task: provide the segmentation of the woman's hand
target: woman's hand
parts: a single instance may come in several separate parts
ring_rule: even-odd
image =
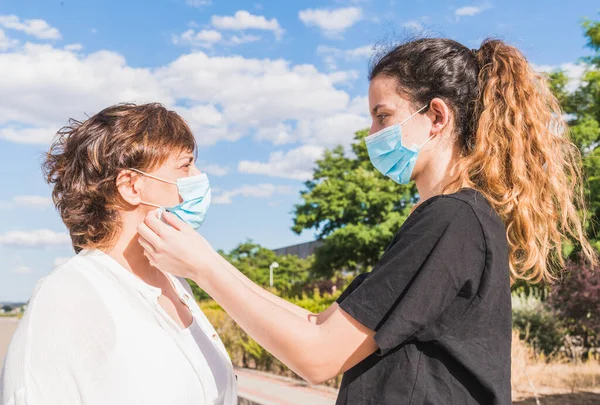
[[[144,249],[144,253],[152,265],[162,271],[181,277],[197,279],[202,279],[218,260],[219,256],[205,239],[191,227],[174,215],[168,212],[163,212],[163,217],[168,224],[163,223],[158,217],[156,211],[151,211],[147,215],[143,223],[138,226],[139,242]]]

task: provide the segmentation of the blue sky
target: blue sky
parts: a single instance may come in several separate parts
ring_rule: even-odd
[[[40,162],[55,132],[70,118],[82,119],[113,103],[159,101],[179,112],[189,122],[200,144],[198,167],[210,175],[215,198],[202,232],[216,248],[228,250],[250,238],[272,249],[313,239],[310,231],[297,236],[291,231],[292,209],[315,161],[327,147],[350,144],[354,132],[369,125],[366,103],[368,60],[373,44],[411,30],[431,32],[458,40],[473,49],[487,36],[499,37],[519,47],[540,71],[560,67],[568,71],[575,85],[582,71],[576,60],[587,52],[580,24],[583,17],[598,18],[598,2],[590,0],[555,1],[401,1],[397,0],[263,1],[178,0],[148,1],[0,0],[0,216],[0,301],[27,300],[36,282],[72,253],[66,230],[49,200],[50,190],[41,177]]]

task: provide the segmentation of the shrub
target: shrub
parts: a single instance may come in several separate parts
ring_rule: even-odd
[[[565,324],[567,334],[572,341],[579,341],[584,349],[584,356],[588,356],[590,349],[600,346],[600,271],[572,261],[567,265],[565,278],[550,293],[547,301],[549,306],[555,311]]]
[[[536,353],[541,353],[548,356],[559,351],[563,343],[564,329],[560,321],[555,312],[547,308],[540,299],[532,296],[518,295],[513,295],[513,328],[518,331],[519,337],[530,345]]]

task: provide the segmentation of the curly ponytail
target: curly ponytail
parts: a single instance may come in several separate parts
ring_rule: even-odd
[[[397,78],[402,91],[409,95],[415,104],[422,105],[437,96],[448,102],[455,116],[455,129],[462,155],[458,165],[457,174],[444,189],[444,193],[453,193],[466,184],[482,193],[505,223],[509,248],[511,278],[513,282],[520,279],[536,282],[553,281],[565,265],[563,250],[566,245],[573,243],[580,245],[582,257],[594,265],[597,260],[597,255],[587,239],[584,227],[586,208],[583,185],[581,156],[578,147],[569,139],[568,128],[558,102],[552,93],[545,77],[535,72],[519,50],[499,40],[485,40],[479,50],[472,51],[455,41],[435,38],[417,40],[399,46],[380,59],[373,68],[370,79],[382,73]]]
[[[478,118],[473,151],[462,160],[462,177],[483,193],[505,221],[509,246],[512,280],[523,279],[537,282],[542,280],[551,281],[564,266],[563,245],[573,241],[579,242],[585,259],[596,262],[596,255],[585,235],[584,225],[585,204],[580,150],[569,139],[568,128],[558,102],[551,91],[546,78],[535,72],[520,51],[498,40],[486,40],[476,54],[479,65],[479,90],[474,114]]]

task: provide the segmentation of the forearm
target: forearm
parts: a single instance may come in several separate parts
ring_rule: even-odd
[[[299,375],[310,381],[323,369],[327,367],[327,350],[323,346],[324,338],[322,328],[291,312],[270,300],[239,278],[237,269],[218,260],[212,268],[211,276],[199,278],[195,276],[194,280],[205,289],[242,328],[262,346]]]
[[[317,316],[305,309],[291,303],[273,294],[257,285],[251,280],[232,265],[225,259],[219,255],[219,261],[222,265],[226,266],[231,273],[247,287],[264,298],[303,319],[315,323]]]

